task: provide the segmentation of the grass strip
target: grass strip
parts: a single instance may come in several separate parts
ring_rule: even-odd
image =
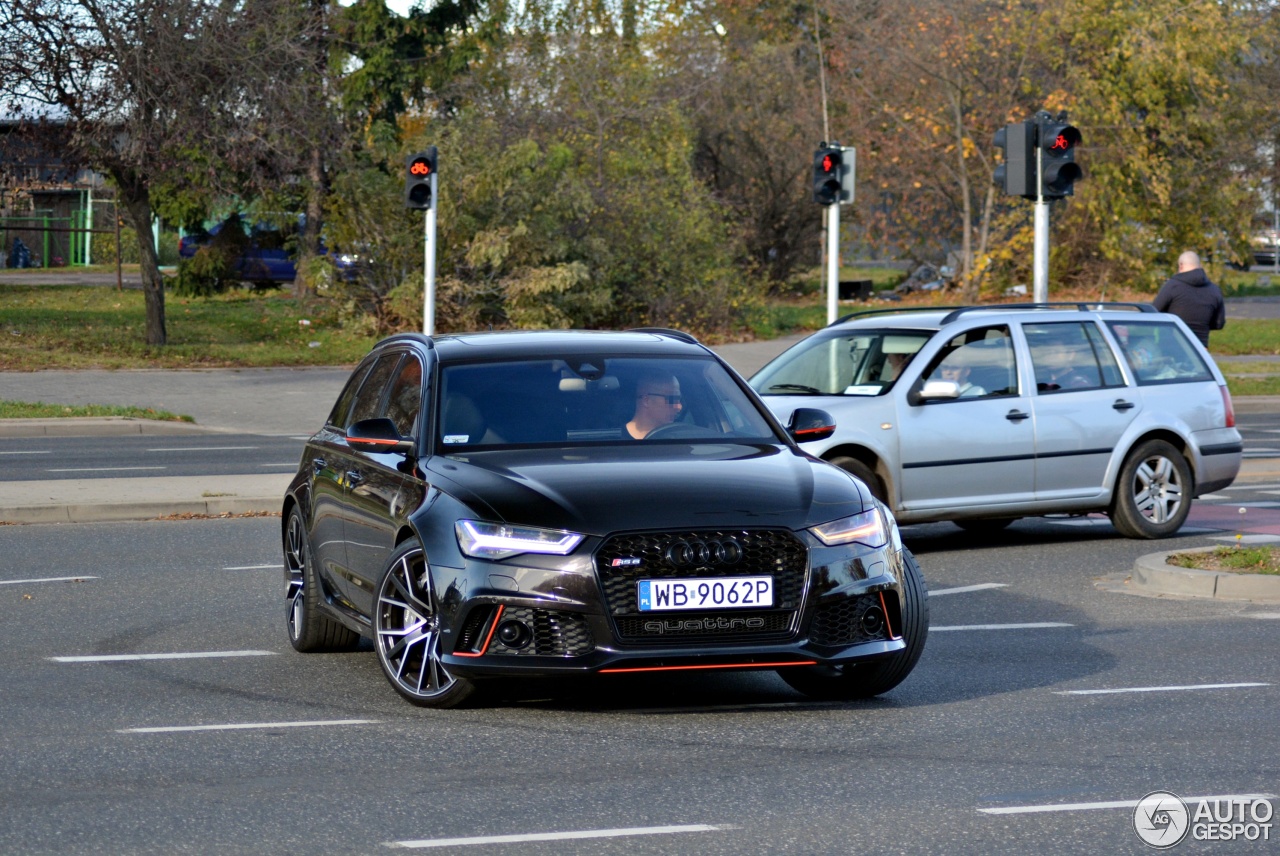
[[[74,417],[118,417],[194,423],[195,419],[188,415],[179,415],[164,411],[127,406],[94,405],[70,406],[37,402],[27,402],[0,400],[0,419],[32,419]]]

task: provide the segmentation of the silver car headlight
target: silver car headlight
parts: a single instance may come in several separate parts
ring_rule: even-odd
[[[455,523],[455,531],[460,548],[465,555],[485,559],[500,559],[523,553],[534,553],[556,555],[568,555],[583,541],[583,535],[565,531],[469,520],[460,520]]]
[[[881,507],[877,506],[862,513],[813,527],[809,530],[827,546],[834,546],[855,543],[874,549],[884,547],[890,540],[891,525],[888,521]]]

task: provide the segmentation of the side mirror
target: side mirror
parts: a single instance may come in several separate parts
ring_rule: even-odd
[[[793,412],[787,427],[788,432],[793,439],[799,443],[816,441],[828,438],[835,432],[836,424],[831,414],[824,410],[812,408],[798,408]]]
[[[415,453],[415,444],[412,439],[401,437],[391,419],[383,417],[361,420],[349,426],[346,432],[346,440],[349,446],[357,451],[376,453],[398,453],[409,455]]]
[[[950,400],[959,398],[960,394],[959,384],[953,381],[932,380],[925,383],[919,394],[919,399],[923,401],[942,400]]]

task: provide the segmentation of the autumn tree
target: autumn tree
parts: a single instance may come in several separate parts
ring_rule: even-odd
[[[293,0],[251,0],[229,3],[212,0],[11,0],[0,7],[0,90],[29,121],[64,124],[69,158],[104,171],[115,186],[124,213],[138,235],[146,310],[145,339],[150,346],[167,343],[163,284],[151,228],[154,212],[188,205],[196,188],[212,194],[230,177],[253,169],[262,152],[255,142],[264,138],[260,128],[274,119],[264,111],[261,94],[297,67],[287,46],[297,42],[298,31],[280,24],[296,19],[286,13]]]

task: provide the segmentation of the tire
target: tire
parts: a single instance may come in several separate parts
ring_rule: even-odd
[[[860,460],[845,456],[839,456],[828,459],[829,463],[836,465],[853,475],[865,484],[875,498],[888,505],[887,494],[884,487],[872,468]]]
[[[476,688],[472,681],[451,675],[440,661],[441,636],[436,598],[432,589],[424,552],[419,544],[412,540],[406,542],[393,553],[378,583],[373,620],[377,655],[385,676],[400,695],[413,704],[424,707],[445,708],[455,707],[472,696]]]
[[[1003,530],[1020,518],[1010,517],[1008,518],[989,518],[953,520],[954,524],[967,532],[978,534],[991,534]]]
[[[295,506],[290,512],[284,538],[284,553],[288,606],[286,610],[286,625],[290,641],[295,650],[305,653],[353,650],[359,643],[361,636],[335,620],[321,614],[318,608],[321,595],[321,587],[316,575],[306,526],[299,508]]]
[[[1110,515],[1114,527],[1127,538],[1154,539],[1172,536],[1182,527],[1189,513],[1193,495],[1193,478],[1187,460],[1172,444],[1162,440],[1149,440],[1133,449],[1122,466],[1116,484]]]
[[[811,697],[826,700],[854,700],[870,698],[887,692],[902,682],[914,668],[924,649],[929,629],[929,608],[927,587],[918,564],[909,550],[903,548],[903,624],[902,635],[908,645],[905,649],[873,660],[840,666],[821,666],[778,670],[779,676],[794,689]]]

